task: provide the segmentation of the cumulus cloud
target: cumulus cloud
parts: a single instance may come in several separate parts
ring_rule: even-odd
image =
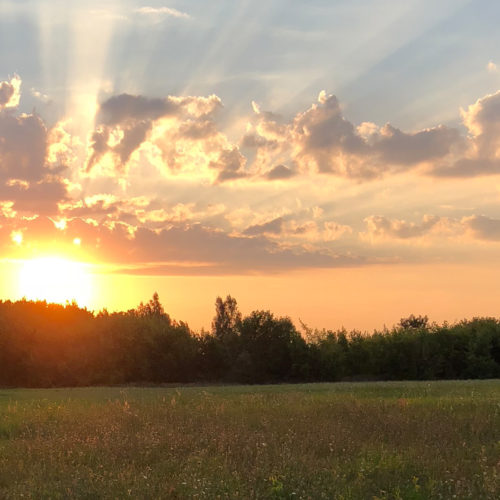
[[[321,92],[316,103],[303,113],[298,113],[291,122],[283,125],[273,113],[264,113],[255,104],[256,122],[254,128],[245,135],[242,141],[242,146],[257,149],[257,163],[262,169],[267,170],[266,176],[271,180],[278,178],[280,173],[289,173],[282,168],[276,172],[270,165],[291,160],[304,172],[316,172],[363,180],[378,177],[389,172],[402,170],[435,161],[445,157],[461,145],[462,139],[458,130],[442,126],[409,133],[401,131],[389,124],[382,127],[366,122],[357,127],[344,117],[339,101],[335,96]]]
[[[396,165],[414,165],[445,157],[451,150],[453,146],[459,144],[461,138],[458,130],[442,126],[424,130],[414,133],[406,133],[388,124],[380,130],[373,145],[373,149],[379,156],[381,161]]]
[[[67,199],[67,186],[61,175],[66,166],[60,162],[61,157],[56,155],[52,158],[49,154],[50,142],[54,139],[39,116],[35,114],[23,114],[17,115],[10,109],[14,103],[17,107],[19,97],[20,79],[16,77],[7,84],[3,83],[0,87],[0,99],[3,103],[3,108],[0,112],[0,201],[12,203],[13,209],[17,211],[37,213],[53,213],[58,211],[58,203]]]
[[[388,124],[381,126],[366,121],[357,126],[347,119],[337,98],[322,92],[315,103],[290,119],[262,110],[257,103],[245,134],[239,139],[225,134],[216,112],[223,106],[218,96],[170,96],[157,98],[128,94],[113,95],[100,104],[86,144],[71,136],[64,122],[49,128],[37,114],[19,114],[12,104],[15,91],[10,80],[0,87],[0,209],[1,233],[10,249],[24,249],[37,239],[76,246],[96,260],[118,263],[132,272],[211,274],[238,272],[268,272],[306,267],[333,267],[371,263],[374,255],[396,247],[409,249],[412,243],[438,244],[442,241],[500,241],[500,221],[479,215],[457,216],[427,215],[417,220],[403,210],[396,218],[368,214],[386,213],[384,197],[389,196],[395,184],[365,186],[361,182],[413,169],[414,178],[424,173],[436,177],[466,177],[500,173],[500,93],[484,97],[461,112],[468,134],[443,126],[407,132]],[[372,193],[350,214],[343,205],[352,193],[360,201],[368,190],[377,191],[377,208],[370,206]],[[308,193],[299,182],[306,175],[320,179]]]
[[[101,104],[96,120],[96,127],[92,135],[87,162],[88,171],[105,159],[123,174],[134,153],[142,148],[160,171],[165,169],[177,174],[187,172],[192,175],[195,164],[199,175],[216,183],[245,179],[287,180],[297,175],[325,174],[362,181],[419,168],[421,172],[434,177],[466,177],[499,173],[500,119],[500,92],[481,99],[462,112],[463,121],[469,132],[468,137],[461,134],[458,129],[441,125],[416,131],[406,132],[388,123],[380,127],[374,123],[364,122],[356,126],[345,117],[339,102],[335,96],[321,92],[316,103],[288,121],[272,112],[263,111],[259,105],[253,103],[254,116],[248,130],[236,144],[231,142],[219,128],[214,118],[215,113],[222,105],[220,99],[214,95],[206,97],[195,96],[156,98],[126,94],[111,97]]]
[[[207,169],[211,168],[221,171],[216,176],[219,182],[243,176],[240,168],[246,161],[229,142],[224,135],[218,131],[213,120],[213,115],[222,105],[218,96],[199,97],[189,96],[183,97],[169,96],[165,98],[149,98],[138,95],[122,94],[117,96],[112,96],[101,104],[96,119],[96,128],[91,136],[86,167],[88,173],[103,160],[110,160],[115,170],[124,172],[133,154],[143,146],[153,157],[156,151],[161,154],[161,162],[169,169],[178,172],[188,165],[206,164]]]
[[[5,109],[11,108],[15,108],[19,105],[20,97],[21,79],[16,75],[9,81],[4,81],[0,82],[0,112]]]
[[[236,147],[229,149],[223,149],[216,160],[210,162],[210,167],[218,171],[217,182],[222,182],[232,180],[240,179],[247,176],[247,174],[244,170],[246,159]]]
[[[480,99],[461,112],[464,124],[467,128],[469,133],[463,154],[444,163],[437,162],[431,172],[434,175],[444,177],[470,177],[500,173],[500,91],[493,94],[488,95]]]

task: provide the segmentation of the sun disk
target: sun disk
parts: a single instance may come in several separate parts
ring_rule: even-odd
[[[19,289],[20,295],[30,300],[45,300],[49,302],[64,303],[74,300],[81,306],[88,306],[91,298],[92,288],[92,281],[91,276],[85,264],[57,257],[45,257],[24,262],[20,270],[19,279]]]

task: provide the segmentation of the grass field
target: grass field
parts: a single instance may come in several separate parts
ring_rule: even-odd
[[[500,381],[461,381],[457,382],[431,382],[353,383],[296,385],[162,388],[92,388],[29,390],[0,390],[0,498],[339,498],[371,499],[394,498],[412,499],[447,498],[500,498]]]

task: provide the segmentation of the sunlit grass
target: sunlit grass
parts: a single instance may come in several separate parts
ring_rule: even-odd
[[[406,383],[316,384],[307,385],[158,388],[107,388],[0,391],[0,498],[6,498],[176,498],[454,498],[498,498],[500,467],[500,381],[465,382]]]

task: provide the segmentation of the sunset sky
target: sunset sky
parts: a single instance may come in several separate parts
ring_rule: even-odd
[[[2,0],[0,10],[0,299],[43,298],[60,301],[73,298],[91,309],[129,309],[158,291],[167,312],[195,328],[209,327],[216,295],[234,295],[244,313],[265,308],[316,327],[373,329],[391,325],[410,313],[425,314],[437,321],[500,313],[500,3],[496,0],[238,0],[134,1]]]

